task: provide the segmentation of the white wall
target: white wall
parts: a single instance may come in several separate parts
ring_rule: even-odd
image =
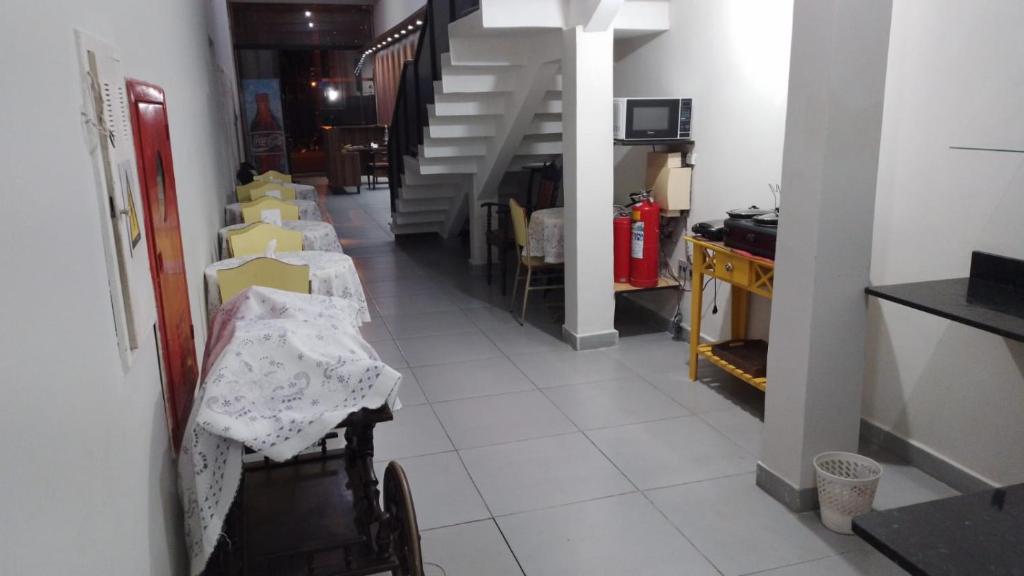
[[[1024,68],[1020,64],[1024,59],[1024,4],[1016,0],[990,0],[968,3],[951,0],[901,0],[894,5],[875,217],[871,282],[881,284],[967,276],[971,250],[979,249],[1024,259],[1024,155],[949,150],[949,145],[1024,149]],[[1024,479],[1024,345],[903,307],[869,301],[868,365],[864,417],[999,485]]]
[[[425,0],[379,0],[374,7],[374,29],[373,31],[375,36],[383,33],[400,22],[425,5]]]
[[[670,4],[671,30],[655,36],[625,39],[616,42],[614,80],[614,96],[673,96],[693,98],[693,129],[696,151],[690,218],[678,222],[681,229],[700,221],[724,218],[727,209],[753,205],[772,206],[768,183],[780,183],[785,120],[793,0],[676,0]],[[625,203],[630,193],[643,186],[647,147],[616,147],[616,202]],[[702,333],[713,340],[728,334],[728,286],[720,285],[718,292],[719,315],[712,315],[713,285],[706,289]],[[758,297],[752,297],[751,336],[766,337],[770,305]],[[671,316],[676,297],[665,292],[644,296],[648,304]],[[670,260],[674,271],[677,260],[684,257],[684,247],[677,237]],[[689,298],[684,303],[685,325],[689,325]]]
[[[204,325],[201,270],[213,258],[224,193],[234,167],[223,164],[231,144],[221,129],[222,110],[211,82],[206,0],[163,2],[155,0],[118,0],[62,1],[8,0],[0,23],[0,55],[5,71],[0,130],[0,171],[6,176],[2,196],[5,209],[0,266],[3,270],[0,345],[3,399],[0,408],[0,574],[176,574],[184,572],[180,519],[154,340],[147,332],[129,374],[122,373],[115,341],[91,163],[82,129],[79,74],[73,29],[80,28],[119,47],[125,74],[156,83],[166,90],[193,319],[198,333]],[[225,39],[222,31],[209,34],[218,43]]]

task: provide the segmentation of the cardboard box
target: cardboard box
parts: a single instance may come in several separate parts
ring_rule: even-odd
[[[681,152],[661,153],[652,152],[648,153],[645,186],[652,191],[652,197],[662,210],[673,212],[690,209],[690,193],[692,173],[692,167],[686,167],[682,165],[682,156]]]

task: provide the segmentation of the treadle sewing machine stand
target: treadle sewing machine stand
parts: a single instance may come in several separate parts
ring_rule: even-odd
[[[390,409],[385,407],[373,410],[364,409],[349,416],[338,428],[344,427],[345,450],[327,451],[326,439],[338,437],[334,431],[319,441],[320,453],[306,453],[284,463],[272,463],[268,460],[246,463],[242,483],[225,525],[226,537],[221,540],[204,574],[211,576],[357,576],[389,572],[394,576],[422,576],[419,533],[408,483],[400,466],[394,462],[389,464],[384,476],[384,506],[373,465],[373,432],[376,424],[394,419]]]
[[[750,293],[772,299],[775,262],[726,247],[723,243],[686,235],[685,240],[693,245],[691,293],[691,321],[689,367],[689,378],[696,381],[699,359],[704,358],[751,385],[763,391],[766,386],[766,377],[751,374],[716,354],[711,343],[701,344],[700,339],[703,304],[703,284],[705,275],[731,284],[731,340],[746,339]]]

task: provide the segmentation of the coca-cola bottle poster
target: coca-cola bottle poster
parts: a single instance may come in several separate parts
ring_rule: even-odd
[[[280,89],[279,79],[273,79],[246,79],[242,81],[250,149],[254,165],[259,173],[273,170],[288,173],[287,154],[282,120]]]

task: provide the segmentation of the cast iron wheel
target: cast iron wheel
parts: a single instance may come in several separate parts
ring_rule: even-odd
[[[410,488],[403,468],[396,461],[391,461],[386,468],[383,482],[384,510],[390,519],[393,532],[392,537],[392,547],[401,566],[402,576],[424,576],[418,525]]]

